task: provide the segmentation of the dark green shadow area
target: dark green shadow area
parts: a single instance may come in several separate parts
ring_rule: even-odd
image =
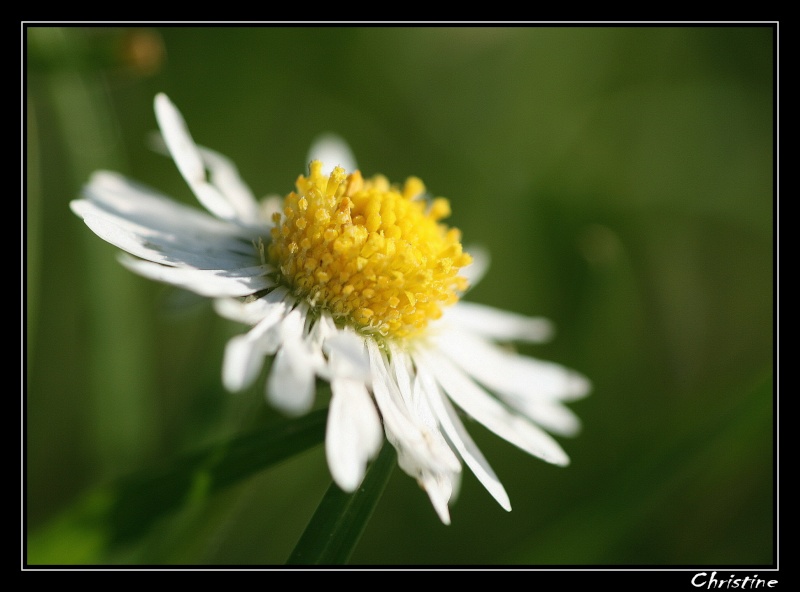
[[[176,460],[162,467],[135,474],[112,485],[98,488],[85,495],[74,505],[49,525],[30,537],[28,547],[28,564],[51,564],[93,563],[103,560],[97,554],[107,546],[111,551],[134,542],[148,531],[159,519],[185,505],[192,506],[221,490],[231,486],[258,472],[321,443],[324,439],[327,409],[319,409],[301,418],[282,421],[242,436]]]

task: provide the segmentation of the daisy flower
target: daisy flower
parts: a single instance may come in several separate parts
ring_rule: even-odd
[[[568,465],[569,458],[550,433],[569,436],[579,430],[579,420],[564,404],[588,394],[590,384],[582,375],[558,365],[519,355],[508,347],[509,342],[542,342],[553,332],[549,322],[459,300],[486,269],[487,257],[479,249],[468,255],[462,248],[460,232],[441,223],[451,212],[446,198],[430,198],[418,177],[395,186],[382,176],[363,178],[345,144],[336,137],[325,137],[313,147],[308,174],[297,177],[295,189],[281,201],[271,197],[258,202],[227,157],[195,144],[179,111],[164,94],[155,97],[155,112],[163,139],[180,172],[206,211],[188,207],[112,172],[96,172],[71,208],[98,236],[122,249],[121,262],[136,273],[213,298],[218,314],[251,327],[226,343],[221,379],[228,391],[240,391],[253,385],[267,356],[274,356],[264,392],[269,403],[289,416],[307,413],[314,403],[316,378],[329,382],[331,393],[325,437],[326,458],[333,479],[344,491],[354,492],[385,439],[396,448],[399,467],[419,482],[443,523],[450,523],[449,504],[459,486],[463,463],[505,510],[512,508],[505,489],[464,426],[467,416],[526,452],[556,465]]]

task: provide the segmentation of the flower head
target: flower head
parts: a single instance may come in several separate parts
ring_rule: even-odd
[[[567,436],[576,432],[580,423],[564,403],[589,393],[589,381],[570,369],[517,354],[498,344],[515,341],[541,342],[552,332],[547,320],[522,316],[459,300],[471,282],[477,281],[486,267],[486,256],[479,250],[467,255],[462,248],[460,232],[442,222],[451,214],[447,199],[426,197],[424,184],[414,176],[396,186],[380,175],[364,179],[344,143],[330,136],[314,146],[308,174],[299,176],[295,188],[279,204],[269,198],[258,202],[228,158],[194,143],[179,112],[163,93],[155,98],[155,110],[164,141],[179,170],[208,213],[178,203],[111,172],[96,172],[71,207],[97,235],[126,251],[121,261],[134,272],[211,297],[219,314],[252,328],[227,342],[222,373],[224,386],[234,392],[253,385],[267,356],[274,356],[265,391],[269,402],[288,415],[301,415],[313,407],[317,377],[330,382],[331,392],[324,449],[334,481],[345,491],[355,491],[385,438],[397,449],[399,466],[421,484],[442,521],[449,524],[449,505],[465,463],[502,507],[510,511],[510,502],[503,486],[465,429],[461,417],[464,412],[509,442],[548,462],[566,466],[569,458],[547,431]]]

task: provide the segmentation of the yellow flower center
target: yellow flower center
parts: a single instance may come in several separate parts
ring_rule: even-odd
[[[405,338],[421,332],[430,320],[440,318],[443,306],[454,304],[467,285],[466,279],[458,275],[459,269],[472,261],[463,251],[458,230],[438,222],[450,214],[449,202],[442,197],[427,201],[420,198],[425,189],[419,178],[409,178],[402,187],[391,186],[385,177],[377,176],[365,181],[358,170],[348,176],[339,166],[328,176],[322,175],[320,162],[313,161],[307,177],[301,175],[296,182],[297,190],[285,196],[283,212],[274,214],[268,255],[278,269],[284,282],[313,306],[328,309],[338,322],[350,324],[362,331],[393,338]]]

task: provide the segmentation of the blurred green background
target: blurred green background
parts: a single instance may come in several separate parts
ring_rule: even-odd
[[[571,405],[585,425],[579,437],[560,440],[573,461],[569,468],[556,468],[522,453],[473,422],[469,429],[510,494],[513,512],[505,513],[467,471],[449,526],[443,526],[415,481],[396,468],[350,562],[361,565],[538,565],[765,566],[775,561],[774,208],[775,30],[771,26],[526,27],[279,27],[26,28],[26,286],[25,509],[30,563],[283,564],[330,483],[321,445],[210,496],[197,495],[125,545],[111,545],[102,519],[103,487],[137,471],[147,471],[280,419],[265,403],[260,386],[237,396],[223,391],[220,375],[224,343],[244,328],[216,317],[209,303],[133,275],[116,262],[116,250],[91,233],[67,207],[93,170],[115,169],[190,204],[195,202],[171,161],[150,149],[153,95],[164,90],[183,113],[197,142],[231,156],[256,194],[287,193],[304,168],[309,143],[321,132],[334,131],[348,140],[365,175],[381,172],[396,182],[417,174],[433,194],[448,196],[466,244],[483,244],[492,253],[492,267],[469,299],[553,320],[559,330],[553,342],[523,351],[577,369],[594,381],[591,397]]]

